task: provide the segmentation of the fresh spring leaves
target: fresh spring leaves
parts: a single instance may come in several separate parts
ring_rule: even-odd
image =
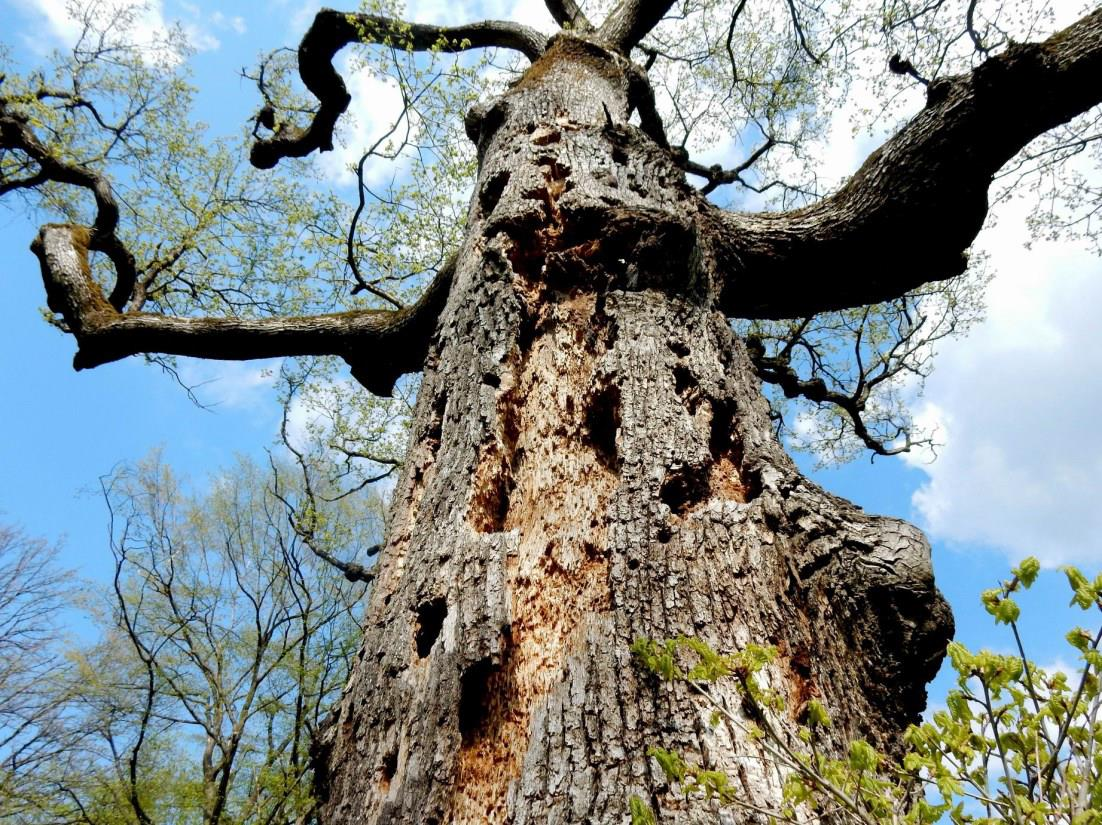
[[[1011,578],[981,595],[981,602],[997,623],[1009,627],[1016,652],[1008,656],[984,650],[975,654],[955,641],[946,650],[958,683],[928,720],[906,730],[902,759],[891,759],[860,739],[841,749],[824,735],[832,723],[823,703],[813,698],[796,710],[800,719],[796,740],[784,732],[785,703],[778,693],[764,688],[777,651],[757,645],[722,655],[700,639],[684,637],[663,641],[638,638],[631,649],[639,666],[664,681],[687,684],[704,702],[713,728],[723,723],[743,729],[785,778],[781,804],[769,809],[734,788],[724,770],[699,765],[689,756],[654,745],[647,751],[667,780],[694,804],[744,809],[778,822],[803,822],[822,815],[852,825],[927,825],[947,821],[957,825],[992,825],[1006,822],[1022,825],[1102,825],[1102,693],[1099,676],[1102,671],[1102,574],[1092,580],[1072,566],[1064,569],[1075,605],[1094,614],[1098,629],[1074,628],[1065,638],[1080,660],[1076,672],[1046,671],[1028,660],[1017,628],[1022,612],[1013,595],[1031,587],[1041,571],[1038,559],[1028,558],[1011,571]],[[648,825],[661,821],[648,802],[633,796],[629,804],[633,825]],[[741,701],[741,712],[722,700],[720,683],[732,683]]]

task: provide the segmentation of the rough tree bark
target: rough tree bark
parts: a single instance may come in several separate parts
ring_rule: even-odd
[[[629,794],[640,794],[672,821],[680,821],[647,745],[677,745],[741,781],[748,803],[776,806],[779,781],[759,745],[731,730],[708,731],[700,706],[633,670],[628,649],[635,638],[695,635],[728,652],[753,641],[778,645],[782,657],[770,678],[788,696],[794,719],[811,696],[822,697],[850,736],[863,736],[886,747],[919,710],[952,628],[949,611],[933,585],[928,546],[918,531],[898,521],[869,517],[802,478],[775,440],[752,365],[716,304],[719,260],[697,225],[712,210],[689,186],[668,152],[627,122],[632,70],[621,57],[590,42],[561,35],[519,83],[478,121],[481,173],[450,296],[426,365],[408,462],[394,497],[392,525],[365,619],[365,641],[337,718],[324,737],[325,822],[624,822]]]
[[[931,84],[927,107],[834,196],[799,212],[756,216],[723,214],[685,182],[684,159],[667,149],[643,71],[626,57],[670,4],[626,0],[596,29],[571,0],[548,4],[567,30],[548,41],[522,27],[480,23],[477,46],[496,43],[525,52],[534,63],[505,96],[467,118],[481,164],[465,240],[427,298],[410,310],[257,322],[157,319],[106,301],[89,279],[84,254],[107,230],[47,226],[36,244],[50,301],[78,339],[85,367],[147,349],[236,359],[291,351],[340,353],[370,389],[383,393],[398,373],[424,367],[408,459],[394,496],[391,526],[366,611],[364,642],[340,708],[317,742],[317,784],[326,823],[622,823],[632,793],[649,800],[667,823],[715,819],[715,812],[678,802],[645,749],[651,744],[678,748],[729,774],[752,804],[775,807],[782,780],[759,745],[729,726],[711,730],[697,703],[634,669],[628,649],[635,637],[699,636],[725,653],[752,642],[776,644],[780,657],[766,677],[786,697],[792,728],[812,696],[831,708],[838,743],[860,736],[889,751],[919,711],[953,628],[949,610],[933,583],[927,542],[915,528],[896,520],[869,516],[804,479],[775,440],[749,351],[732,333],[727,317],[783,317],[882,300],[928,280],[953,277],[984,216],[990,175],[1029,139],[1102,99],[1102,11],[1042,43],[1017,45],[967,75]],[[370,29],[328,10],[319,14],[299,53],[303,80],[322,102],[312,125],[258,142],[252,157],[260,167],[327,146],[349,95],[330,63],[335,52]],[[30,145],[16,124],[6,126],[9,145]],[[441,30],[424,27],[415,36],[437,44]],[[381,37],[392,24],[369,20]],[[628,123],[638,109],[643,129]]]

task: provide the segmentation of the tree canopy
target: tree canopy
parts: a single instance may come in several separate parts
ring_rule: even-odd
[[[904,451],[934,436],[915,430],[907,407],[929,372],[938,340],[965,330],[982,312],[983,261],[968,263],[966,251],[986,215],[988,201],[1024,184],[1045,199],[1036,217],[1038,232],[1076,234],[1096,244],[1098,194],[1079,161],[1098,157],[1097,11],[1050,37],[1055,11],[1044,3],[755,3],[548,5],[555,20],[573,35],[598,40],[638,60],[633,120],[670,150],[702,193],[726,208],[701,217],[728,274],[722,307],[749,339],[760,376],[771,386],[777,426],[827,459]],[[419,370],[429,332],[444,299],[475,168],[474,134],[482,108],[550,44],[549,33],[510,21],[457,21],[453,27],[402,22],[399,8],[380,2],[356,13],[319,12],[297,50],[276,48],[245,74],[257,85],[259,107],[246,134],[212,139],[188,117],[194,95],[184,74],[187,40],[176,29],[147,44],[134,35],[137,7],[102,2],[79,8],[77,43],[42,70],[3,73],[0,192],[86,232],[46,225],[37,242],[54,323],[76,335],[78,370],[137,354],[169,366],[172,356],[242,359],[275,356],[338,356],[370,391],[387,396],[400,374]],[[321,187],[314,164],[298,159],[334,147],[351,97],[333,58],[347,49],[357,50],[341,71],[364,71],[401,92],[394,125],[359,154],[357,198],[350,204]],[[819,162],[833,111],[859,99],[853,127],[898,131],[849,181],[823,179]],[[79,265],[86,250],[96,286],[86,285]],[[742,156],[727,169],[708,161]],[[373,401],[369,415],[394,415]],[[381,171],[380,159],[393,159],[395,172]]]

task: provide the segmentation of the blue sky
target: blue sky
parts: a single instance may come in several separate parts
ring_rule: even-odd
[[[990,287],[988,319],[965,339],[944,344],[918,412],[925,421],[938,423],[944,445],[932,464],[927,456],[859,462],[812,475],[822,485],[871,511],[904,517],[922,526],[932,539],[938,580],[958,616],[958,638],[972,647],[1010,648],[979,607],[978,592],[1005,575],[1011,562],[1035,553],[1049,566],[1072,560],[1092,574],[1102,569],[1102,508],[1097,501],[1102,470],[1102,436],[1096,422],[1102,409],[1102,348],[1097,339],[1097,308],[1102,305],[1102,261],[1079,245],[1029,241],[1025,220],[1033,206],[1028,196],[1001,207],[976,245],[988,254],[995,278]],[[183,374],[212,408],[197,408],[171,378],[135,359],[80,373],[71,371],[72,341],[41,321],[44,299],[36,262],[27,248],[38,226],[0,203],[0,336],[0,383],[6,393],[0,409],[0,511],[5,519],[22,523],[31,534],[65,542],[65,561],[87,577],[102,577],[109,567],[105,512],[97,493],[98,477],[160,445],[174,467],[197,478],[224,465],[238,452],[259,456],[275,437],[279,410],[261,364],[184,363]],[[316,6],[291,2],[203,5],[155,2],[144,20],[149,27],[180,19],[199,50],[193,60],[201,117],[225,133],[235,131],[256,107],[255,89],[238,75],[262,50],[298,42]],[[1078,617],[1068,610],[1062,575],[1044,575],[1025,604],[1025,635],[1033,657],[1043,664],[1072,661],[1060,638]],[[10,44],[25,61],[69,38],[62,0],[1,0]],[[513,18],[537,24],[548,19],[539,0],[450,3],[428,0],[414,5],[409,17],[428,21],[465,9],[465,15]],[[395,99],[380,82],[361,76],[352,81],[358,119],[349,132],[349,158],[386,121]],[[853,138],[840,117],[824,158],[824,171],[839,177],[851,173],[880,138]],[[345,159],[336,152],[322,168],[337,176]],[[734,141],[709,153],[711,162],[736,147]]]

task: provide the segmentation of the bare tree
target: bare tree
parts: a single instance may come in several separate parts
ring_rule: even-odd
[[[68,669],[60,653],[60,618],[71,592],[70,575],[57,565],[58,548],[38,539],[34,539],[10,524],[0,525],[0,761],[0,821],[18,820],[25,815],[33,815],[41,802],[34,777],[74,745],[74,739],[64,723],[64,693],[56,690],[57,681],[67,681]]]
[[[49,553],[33,542],[18,543],[18,567],[2,566],[5,581],[31,577],[16,594],[21,609],[12,644],[37,644],[41,667],[26,656],[5,656],[5,729],[24,719],[24,733],[4,741],[13,782],[2,818],[19,823],[80,823],[94,825],[182,823],[291,825],[316,821],[310,754],[313,736],[340,697],[359,638],[357,616],[364,585],[349,581],[307,549],[294,528],[296,508],[309,508],[320,525],[310,541],[324,552],[355,559],[380,526],[363,506],[366,493],[330,504],[303,491],[295,473],[240,462],[224,471],[205,494],[190,494],[156,455],[135,465],[120,467],[102,482],[110,513],[114,576],[107,593],[88,592],[83,600],[103,633],[95,643],[60,645],[36,627],[56,602],[61,578],[48,572]]]

